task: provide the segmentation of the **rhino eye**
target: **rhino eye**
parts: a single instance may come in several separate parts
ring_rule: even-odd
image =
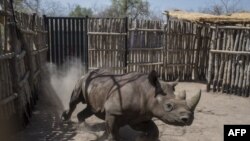
[[[172,111],[174,106],[173,105],[172,103],[166,103],[164,106],[165,111],[170,112],[168,111]]]

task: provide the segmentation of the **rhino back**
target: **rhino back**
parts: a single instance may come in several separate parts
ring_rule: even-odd
[[[91,106],[92,110],[96,113],[105,111],[105,109],[109,109],[109,111],[119,115],[124,113],[131,114],[143,112],[143,108],[145,108],[146,100],[149,95],[146,94],[152,89],[147,80],[147,75],[140,73],[135,72],[122,75],[115,75],[109,72],[98,70],[91,73],[89,73],[85,83],[86,83],[87,89],[85,96],[88,100],[88,104]]]

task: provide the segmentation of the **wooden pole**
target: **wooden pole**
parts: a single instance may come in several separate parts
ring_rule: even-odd
[[[124,22],[125,28],[125,32],[126,34],[124,42],[125,42],[125,48],[124,63],[124,67],[127,67],[128,63],[128,17],[125,17]],[[125,74],[127,71],[128,70],[125,70]]]
[[[229,54],[228,57],[228,62],[227,71],[228,69],[226,76],[227,74],[225,87],[226,93],[229,93],[230,91],[230,82],[232,75],[231,77],[232,73],[232,68],[231,70],[232,66],[232,59],[231,59],[233,56]],[[234,38],[233,40],[233,31],[231,31],[233,30],[229,31],[228,42],[228,50],[232,51],[234,47],[233,42]]]
[[[89,55],[88,51],[89,47],[89,37],[87,33],[88,33],[88,23],[89,19],[87,15],[84,20],[85,33],[84,31],[85,35],[84,38],[85,36],[85,44],[83,46],[87,49],[83,49],[84,51],[84,56],[86,56],[84,60],[85,60],[85,65],[84,63],[85,67],[84,65],[85,69],[85,73],[87,73],[89,69],[88,70],[89,66]]]
[[[209,64],[208,71],[208,75],[207,80],[208,78],[207,87],[207,91],[210,91],[210,87],[212,78],[212,72],[213,66],[214,56],[210,51],[209,56]],[[216,39],[217,29],[215,30],[213,30],[211,42],[211,49],[214,49],[216,46]]]
[[[240,69],[241,69],[239,64],[236,62],[236,73],[234,82],[233,82],[235,87],[234,88],[234,93],[237,94],[238,89],[238,85],[240,74]],[[242,30],[240,36],[239,40],[239,44],[236,49],[237,51],[241,51],[242,40],[243,38],[244,33]],[[238,55],[236,58],[236,61],[238,61],[239,57]]]
[[[232,70],[231,83],[231,87],[230,85],[231,88],[230,93],[234,93],[234,88],[235,88],[234,84],[235,78],[235,72],[236,74],[235,70],[236,72],[235,62],[233,62],[232,66]],[[236,50],[238,46],[240,36],[241,32],[239,29],[237,32],[236,30],[236,35],[237,33],[233,48],[233,51],[237,51]],[[231,58],[233,59],[236,57],[234,56]]]
[[[214,70],[214,74],[213,87],[213,91],[214,93],[217,89],[217,87],[219,72],[219,54],[215,54],[214,57],[215,55],[214,66],[215,64]],[[216,32],[218,39],[217,37],[217,42],[216,49],[218,50],[220,47],[221,41],[220,43],[221,39],[221,34],[218,30],[217,33]]]
[[[243,79],[244,75],[244,67],[246,66],[245,64],[246,60],[244,56],[240,56],[239,64],[240,66],[240,72],[238,84],[238,89],[236,94],[242,96],[243,96],[242,91],[243,87],[241,86],[243,86],[243,82],[244,78]],[[239,45],[240,51],[245,51],[246,41],[244,38],[245,38],[245,34],[242,39],[241,38],[242,42],[240,46]],[[243,31],[244,34],[247,32]]]
[[[230,71],[232,70],[228,69],[229,59],[229,57],[226,53],[224,60],[225,58],[225,63],[224,72],[222,84],[222,91],[223,93],[227,91],[227,89],[226,84],[227,86],[226,82],[227,84],[227,79],[228,75],[226,74],[230,73]],[[226,46],[225,50],[229,50],[230,48],[230,31],[228,30],[224,31],[226,32],[226,43],[225,41],[226,45],[224,46]]]

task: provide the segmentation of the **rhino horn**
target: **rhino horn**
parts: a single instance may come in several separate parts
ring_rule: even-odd
[[[187,100],[187,106],[193,111],[194,111],[200,99],[201,95],[201,89],[197,94],[192,97],[191,99]]]
[[[177,98],[181,100],[185,100],[186,98],[186,91],[185,90],[183,91],[177,95]]]

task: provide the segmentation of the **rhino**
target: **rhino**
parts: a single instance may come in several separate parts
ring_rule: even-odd
[[[157,71],[153,70],[148,74],[133,72],[119,75],[110,73],[109,71],[99,70],[94,70],[81,77],[75,86],[74,90],[73,90],[69,104],[69,109],[63,112],[61,118],[65,121],[69,120],[78,103],[82,103],[88,106],[76,115],[79,121],[80,122],[84,122],[86,118],[94,115],[103,120],[105,120],[107,139],[110,141],[119,141],[119,136],[118,132],[120,127],[128,125],[134,130],[141,131],[146,138],[154,140],[159,138],[159,132],[158,128],[152,119],[153,118],[157,118],[167,124],[179,126],[186,126],[192,124],[194,117],[194,111],[201,97],[201,91],[200,91],[187,101],[186,98],[186,92],[184,91],[175,96],[174,89],[178,82],[168,82],[158,79]]]

